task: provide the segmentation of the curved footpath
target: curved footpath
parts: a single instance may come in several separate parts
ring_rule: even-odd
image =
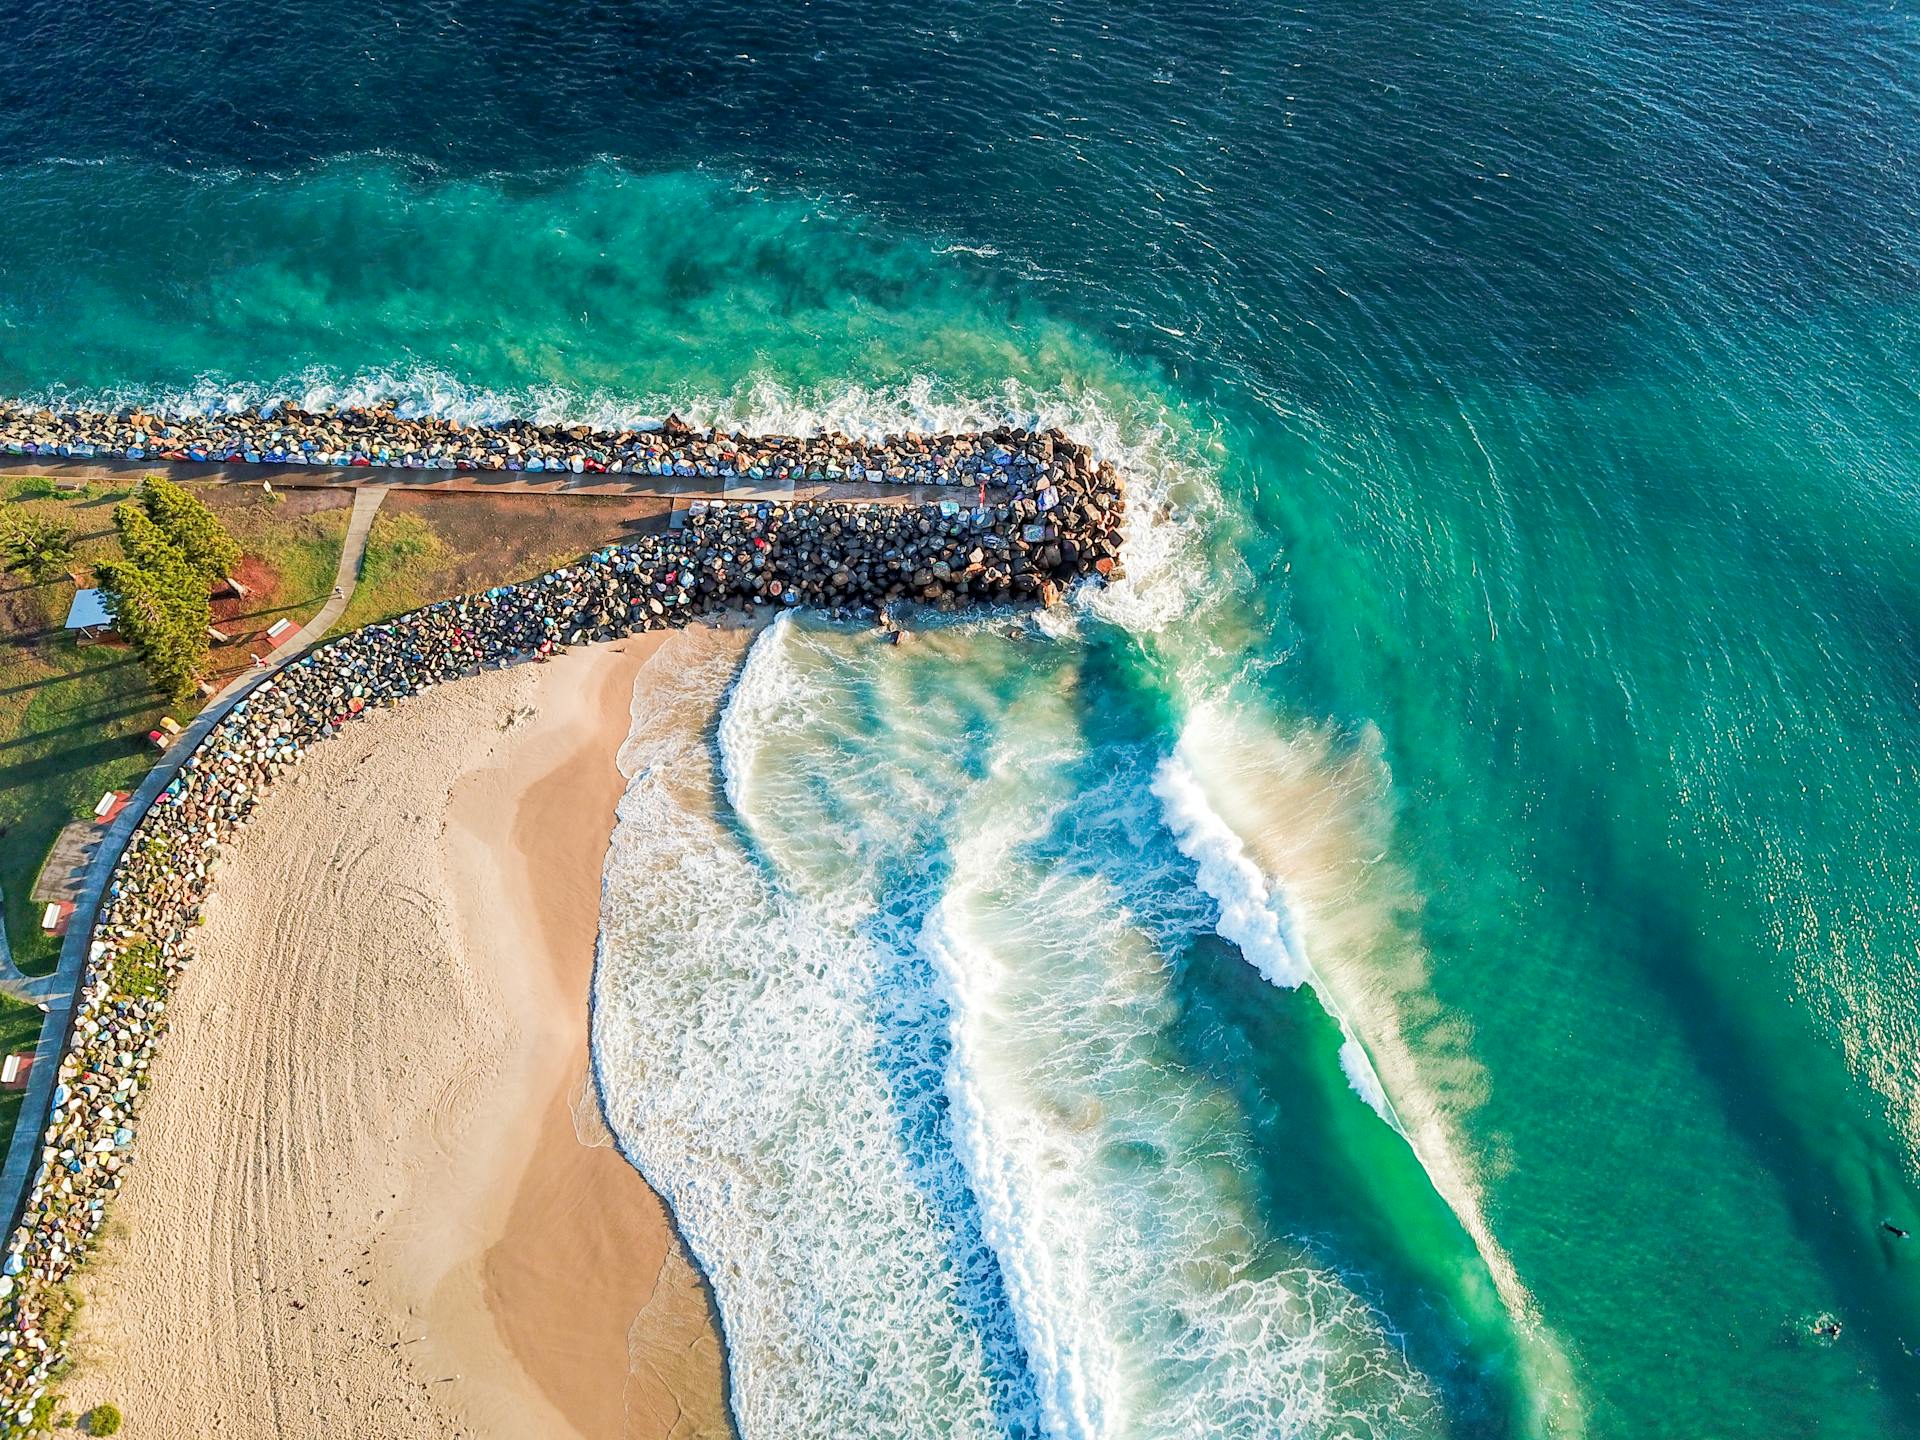
[[[76,900],[55,971],[34,978],[17,971],[0,931],[0,951],[5,961],[0,987],[18,1000],[44,1008],[45,1016],[28,1085],[0,1175],[0,1200],[10,1229],[18,1223],[26,1187],[30,1181],[99,906],[108,882],[139,822],[214,727],[240,699],[319,642],[347,608],[356,589],[368,536],[387,489],[370,487],[357,491],[336,572],[335,595],[265,666],[239,675],[214,697],[147,774],[98,847]]]
[[[609,549],[528,582],[441,602],[286,660],[207,712],[176,748],[173,779],[152,776],[96,865],[97,914],[71,932],[61,971],[80,988],[54,1031],[70,1037],[34,1076],[42,1094],[24,1118],[48,1117],[44,1134],[23,1123],[28,1192],[0,1270],[0,1421],[9,1437],[40,1431],[63,1365],[72,1300],[64,1285],[93,1247],[134,1152],[134,1127],[147,1068],[168,1022],[166,997],[188,959],[222,845],[234,839],[262,794],[297,766],[307,750],[371,707],[384,707],[443,681],[579,645],[667,629],[744,605],[869,610],[911,601],[942,607],[1056,601],[1072,583],[1119,577],[1126,495],[1115,469],[1063,435],[1013,431],[986,437],[939,437],[959,453],[1025,457],[996,502],[967,509],[956,501],[916,508],[771,503],[694,506],[684,528]]]

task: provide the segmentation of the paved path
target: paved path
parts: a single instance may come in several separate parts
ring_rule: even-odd
[[[20,1208],[38,1160],[53,1088],[88,955],[96,913],[107,882],[140,820],[216,723],[245,695],[319,641],[346,609],[356,587],[370,527],[389,489],[370,485],[357,490],[336,573],[336,595],[261,668],[247,670],[215,695],[149,772],[107,832],[93,858],[69,922],[56,971],[45,977],[22,976],[6,954],[0,990],[42,1008],[46,1013],[27,1090],[0,1175],[0,1212],[8,1216],[8,1233],[18,1224]],[[4,934],[0,934],[0,954],[5,952]]]
[[[48,476],[58,480],[136,483],[142,476],[162,471],[174,477],[259,486],[264,480],[279,488],[333,489],[394,488],[423,492],[678,500],[702,498],[824,500],[901,505],[964,499],[975,486],[887,484],[861,481],[782,482],[756,481],[749,478],[657,477],[635,474],[582,474],[537,472],[420,470],[367,466],[303,466],[99,459],[0,456],[0,476]]]

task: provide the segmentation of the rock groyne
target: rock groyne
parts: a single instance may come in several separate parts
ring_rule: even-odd
[[[985,505],[879,506],[849,503],[696,502],[681,528],[608,549],[527,582],[438,603],[321,646],[263,681],[210,729],[132,833],[93,918],[88,956],[31,1186],[0,1263],[0,1433],[14,1437],[46,1429],[73,1301],[64,1285],[90,1250],[135,1153],[136,1121],[149,1067],[167,1023],[167,995],[192,954],[192,937],[222,847],[232,841],[260,798],[316,744],[368,710],[477,670],[668,626],[744,604],[862,609],[911,600],[947,607],[980,602],[1053,602],[1072,583],[1118,578],[1125,498],[1119,476],[1061,435],[1049,438],[1053,483]]]
[[[1025,495],[1053,483],[1082,452],[1074,445],[1062,453],[1053,434],[1012,428],[953,434],[904,433],[869,439],[834,433],[803,437],[695,429],[672,416],[657,427],[600,428],[519,420],[476,424],[434,415],[408,416],[391,404],[306,410],[285,406],[206,414],[125,409],[56,409],[0,400],[0,451],[10,456],[455,471],[642,475],[650,477],[774,483],[835,481],[990,486]]]

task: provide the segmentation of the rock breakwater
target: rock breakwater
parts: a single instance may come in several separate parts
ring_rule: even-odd
[[[906,507],[846,503],[696,502],[683,527],[606,550],[530,581],[438,603],[324,645],[264,680],[214,725],[138,825],[111,875],[90,933],[87,960],[30,1190],[0,1263],[0,1434],[18,1437],[47,1429],[73,1300],[64,1287],[95,1241],[135,1154],[136,1118],[156,1046],[166,1029],[168,995],[193,953],[193,937],[221,849],[234,839],[260,798],[317,744],[366,711],[477,670],[663,627],[744,604],[864,609],[912,600],[946,607],[979,602],[1054,602],[1071,583],[1118,578],[1125,497],[1117,474],[1056,435],[1050,453],[1076,457],[1033,491],[980,506],[945,503]]]
[[[392,404],[307,411],[285,405],[208,414],[121,409],[52,409],[0,400],[0,451],[12,456],[423,470],[633,475],[726,481],[986,485],[1025,495],[1070,475],[1087,460],[1085,449],[1050,434],[1011,428],[956,434],[907,433],[867,439],[834,433],[805,437],[698,430],[671,416],[657,427],[609,429],[518,420],[475,425],[444,417],[402,415]]]

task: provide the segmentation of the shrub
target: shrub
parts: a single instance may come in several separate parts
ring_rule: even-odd
[[[121,951],[114,965],[115,989],[128,997],[141,999],[158,997],[163,993],[165,977],[159,949],[152,940],[143,937],[129,942]]]
[[[4,550],[7,569],[23,572],[36,582],[49,578],[64,569],[74,554],[74,528],[54,518],[9,514],[0,521],[0,550]]]
[[[85,1416],[86,1433],[96,1436],[109,1436],[118,1432],[121,1427],[123,1417],[116,1405],[104,1402],[93,1407]]]

